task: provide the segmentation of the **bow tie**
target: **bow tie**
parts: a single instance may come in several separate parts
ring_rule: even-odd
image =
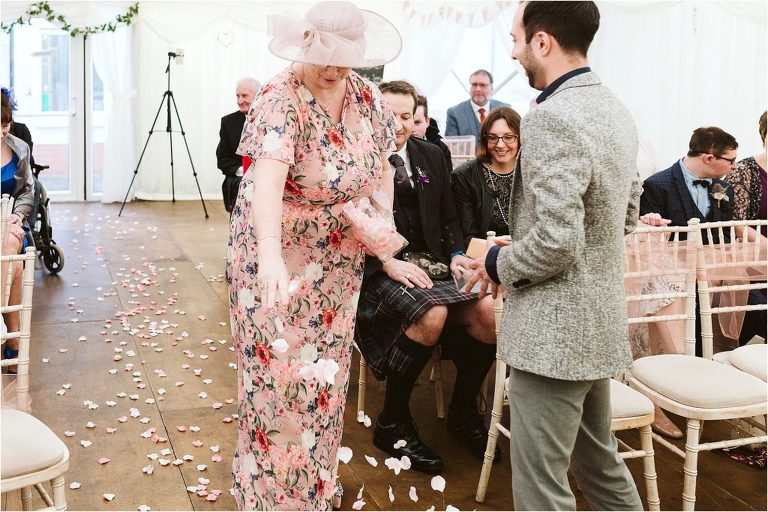
[[[407,172],[404,161],[398,154],[394,153],[387,158],[390,164],[394,169],[394,174],[395,188],[401,192],[410,192],[412,189],[412,184]]]
[[[697,180],[692,181],[693,186],[700,186],[704,188],[708,189],[711,187],[712,183],[707,180],[701,179]]]

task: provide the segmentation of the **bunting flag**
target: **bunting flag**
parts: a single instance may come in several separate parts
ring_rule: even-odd
[[[450,20],[467,28],[478,28],[489,24],[501,13],[516,6],[516,1],[507,0],[476,2],[445,2],[441,3],[433,2],[421,2],[417,0],[404,0],[403,7],[407,19],[417,21],[422,28],[429,28],[445,20]]]

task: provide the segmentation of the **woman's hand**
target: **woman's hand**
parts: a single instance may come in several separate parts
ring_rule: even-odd
[[[426,273],[419,267],[411,263],[393,258],[389,260],[382,265],[382,269],[390,279],[402,283],[408,288],[412,288],[415,286],[428,289],[432,289],[432,282]]]
[[[289,282],[287,269],[283,257],[279,255],[259,257],[259,268],[257,278],[259,285],[262,310],[265,314],[270,312],[278,299],[283,306],[287,306],[289,302],[289,294],[288,290]]]

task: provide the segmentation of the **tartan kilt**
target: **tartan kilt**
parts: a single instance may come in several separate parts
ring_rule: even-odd
[[[402,284],[391,279],[383,272],[379,272],[364,280],[358,304],[355,332],[355,339],[359,349],[368,366],[378,380],[383,380],[390,371],[401,373],[410,366],[412,358],[397,347],[396,342],[409,326],[415,322],[434,306],[459,303],[478,299],[476,293],[467,294],[458,290],[453,280],[433,281],[433,289],[424,289],[417,287],[408,289]]]

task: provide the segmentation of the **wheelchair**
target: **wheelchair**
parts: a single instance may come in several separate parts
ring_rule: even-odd
[[[31,166],[34,177],[34,206],[28,220],[31,232],[27,234],[31,237],[39,257],[48,271],[52,274],[57,274],[64,268],[65,258],[62,250],[52,238],[52,228],[50,222],[49,200],[46,189],[42,182],[38,179],[40,172],[50,167],[32,162]]]

